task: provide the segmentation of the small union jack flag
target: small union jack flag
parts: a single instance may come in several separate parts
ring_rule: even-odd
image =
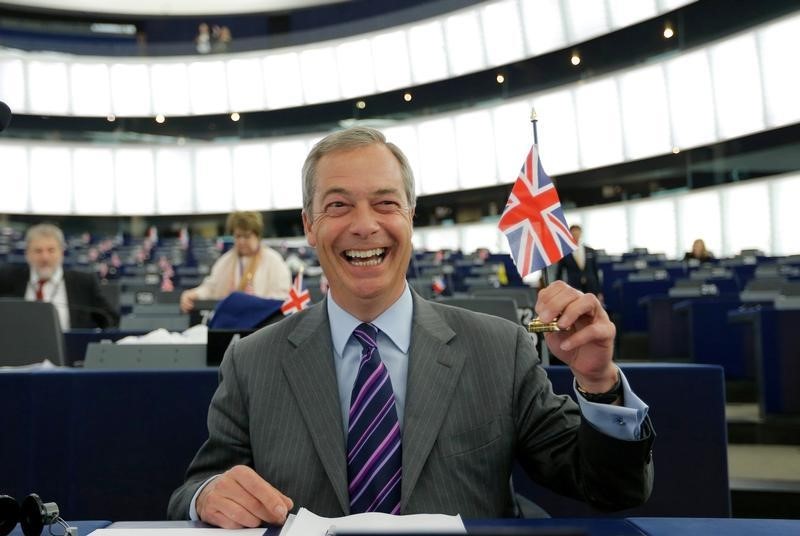
[[[440,274],[432,279],[432,289],[435,294],[438,295],[442,294],[446,288],[446,283],[444,279]]]
[[[310,294],[308,290],[303,288],[303,273],[302,269],[297,275],[289,292],[289,296],[281,307],[281,312],[285,315],[289,315],[302,310],[307,307],[310,302]]]
[[[542,168],[537,146],[533,145],[518,176],[497,227],[507,236],[513,259],[519,272],[522,277],[553,264],[577,248],[577,244],[569,231],[557,193],[551,180]]]

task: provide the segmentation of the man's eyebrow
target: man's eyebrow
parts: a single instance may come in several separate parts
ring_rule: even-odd
[[[332,187],[321,193],[323,197],[333,194],[340,194],[347,195],[351,193],[350,191],[342,187]],[[396,188],[381,188],[370,193],[370,195],[375,196],[385,195],[392,194],[399,194],[400,190]]]

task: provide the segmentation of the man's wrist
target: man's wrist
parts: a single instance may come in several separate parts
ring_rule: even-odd
[[[593,392],[581,386],[580,382],[576,378],[576,387],[579,394],[589,402],[607,404],[622,403],[623,388],[621,378],[618,370],[616,382],[609,390],[602,392]]]

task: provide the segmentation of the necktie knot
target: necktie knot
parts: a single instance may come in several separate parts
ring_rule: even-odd
[[[376,327],[370,324],[362,323],[353,331],[353,335],[359,342],[364,350],[371,350],[377,348],[377,333],[378,331]]]

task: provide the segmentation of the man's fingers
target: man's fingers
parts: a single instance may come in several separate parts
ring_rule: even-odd
[[[263,520],[273,523],[284,523],[289,511],[293,506],[293,502],[257,474],[252,468],[245,466],[237,466],[226,472],[249,494],[248,501],[252,507],[260,516]],[[249,501],[251,497],[253,502]]]
[[[602,322],[603,323],[593,323],[573,332],[570,336],[560,342],[559,346],[561,350],[568,351],[580,347],[591,342],[598,342],[612,340],[615,332],[614,324]]]
[[[236,528],[245,527],[254,528],[260,526],[263,519],[255,515],[242,505],[231,499],[224,498],[222,501],[220,511],[228,520],[230,524]]]

